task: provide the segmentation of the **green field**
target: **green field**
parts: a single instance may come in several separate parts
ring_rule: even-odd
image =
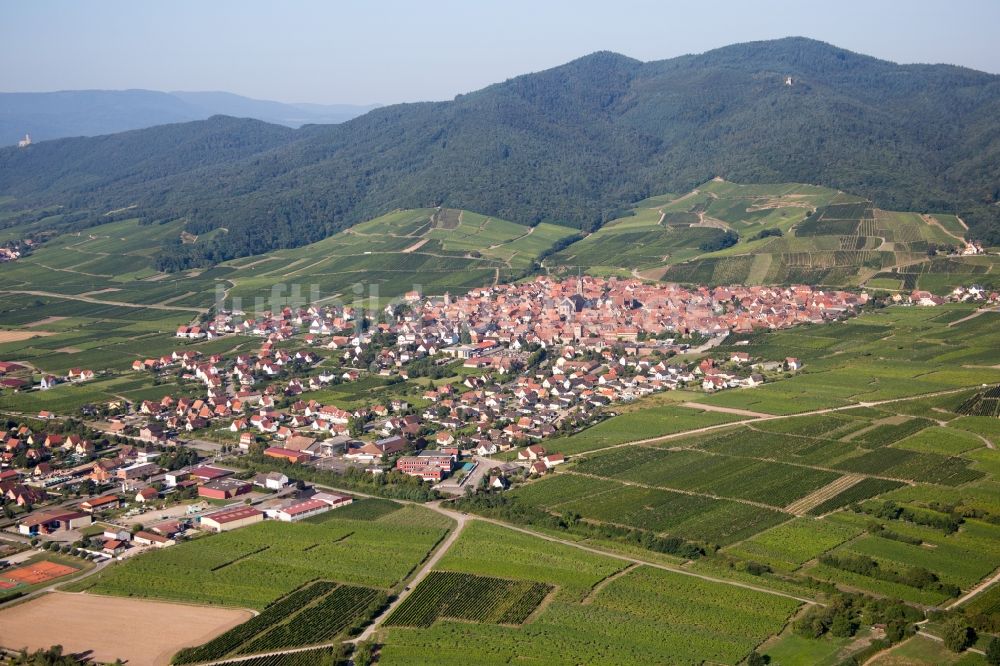
[[[844,525],[807,518],[801,518],[777,526],[725,550],[727,554],[767,565],[780,570],[793,570],[805,563],[853,538],[862,532],[863,528]]]
[[[162,242],[177,239],[186,244],[210,242],[211,236],[194,237],[183,233],[183,222],[140,224],[137,219],[111,222],[53,238],[22,260],[0,264],[0,282],[4,291],[4,326],[17,326],[53,317],[81,317],[73,328],[81,345],[89,341],[87,325],[95,320],[128,322],[162,319],[161,330],[169,331],[211,306],[221,294],[241,299],[241,307],[251,312],[284,304],[297,293],[302,299],[325,298],[340,294],[345,301],[355,300],[354,284],[365,283],[363,298],[393,298],[417,287],[428,293],[461,292],[470,288],[518,277],[543,253],[575,233],[571,228],[548,224],[529,227],[469,212],[446,209],[418,209],[393,212],[306,246],[226,262],[211,268],[165,273],[156,270],[153,257],[162,250]],[[81,346],[61,337],[52,349]],[[58,299],[58,295],[91,298],[105,303]],[[95,364],[103,358],[81,356],[79,365]],[[170,307],[170,311],[111,304]]]
[[[554,438],[546,447],[568,454],[580,453],[628,442],[632,442],[685,431],[697,428],[727,423],[742,418],[735,415],[718,412],[705,411],[672,405],[648,407],[613,417],[567,438]]]
[[[870,308],[845,322],[731,336],[710,354],[720,357],[739,350],[766,362],[798,356],[805,366],[758,388],[706,394],[691,388],[612,406],[608,419],[542,444],[571,458],[553,473],[518,484],[502,497],[529,518],[536,535],[475,519],[378,631],[381,664],[545,663],[550,664],[739,663],[754,648],[781,631],[800,602],[774,594],[682,574],[674,569],[827,602],[829,589],[817,583],[935,606],[976,585],[1000,566],[1000,367],[1000,312],[973,315],[976,305],[939,306]],[[712,180],[686,196],[666,195],[644,200],[628,215],[569,245],[575,230],[545,223],[530,227],[468,211],[432,208],[396,211],[308,245],[229,261],[210,269],[160,274],[152,259],[164,242],[207,243],[212,237],[182,237],[182,222],[146,225],[126,219],[53,238],[24,260],[0,265],[3,327],[40,332],[36,337],[0,344],[0,359],[30,363],[35,377],[79,367],[101,372],[95,381],[44,391],[0,392],[0,410],[30,414],[43,410],[71,414],[87,403],[203,394],[202,385],[129,371],[132,361],[186,349],[225,354],[258,346],[258,340],[238,335],[196,344],[174,338],[175,327],[199,317],[222,289],[249,311],[292,301],[294,284],[305,298],[334,296],[375,307],[416,287],[431,295],[533,276],[542,257],[555,275],[576,270],[696,283],[800,283],[946,291],[957,284],[999,285],[994,257],[954,258],[927,251],[959,243],[965,229],[955,216],[884,211],[852,195],[798,184],[747,186]],[[424,562],[454,524],[438,512],[397,502],[368,499],[298,524],[269,522],[140,555],[68,586],[71,590],[253,608],[261,614],[184,656],[188,663],[342,640],[370,617]],[[308,397],[351,410],[407,395],[424,384],[368,377],[311,393]],[[812,641],[784,633],[768,643],[773,664],[837,663],[845,641]],[[888,499],[919,515],[962,518],[957,531],[869,514]],[[871,559],[878,571],[870,576],[846,568],[847,558]],[[699,409],[698,405],[737,408],[777,419]],[[725,249],[706,249],[731,231],[740,241]],[[934,583],[893,580],[916,570]],[[683,557],[664,543],[691,541]],[[894,652],[919,651],[912,640]],[[993,609],[992,594],[977,603]]]
[[[804,369],[792,377],[748,390],[726,391],[696,400],[708,404],[776,414],[791,414],[818,409],[845,406],[857,401],[889,400],[1000,382],[1000,370],[992,367],[1000,341],[1000,313],[990,312],[953,326],[947,325],[974,311],[974,306],[954,304],[937,308],[888,308],[867,313],[842,323],[800,327],[785,331],[765,332],[747,336],[732,336],[719,348],[720,352],[745,351],[756,357],[773,360],[794,356],[804,360]],[[941,407],[947,410],[953,397],[941,396]],[[735,346],[741,339],[749,342],[744,346]]]
[[[578,602],[586,596],[592,587],[605,578],[625,568],[627,563],[617,559],[590,554],[572,547],[548,542],[533,536],[477,521],[467,526],[464,532],[435,567],[440,570],[526,581],[542,582],[556,586],[559,598]]]
[[[684,407],[668,403],[630,411],[560,442],[560,449],[575,453],[570,465],[555,475],[517,488],[511,495],[519,502],[559,515],[576,514],[587,520],[727,547],[727,554],[740,559],[759,561],[777,570],[793,570],[862,530],[810,519],[791,520],[790,511],[819,517],[876,496],[894,496],[928,502],[964,503],[990,511],[1000,503],[1000,487],[991,476],[1000,472],[1000,457],[976,431],[997,435],[993,422],[980,417],[960,417],[954,412],[970,393],[960,390],[942,395],[890,402],[878,409],[862,408],[760,421],[644,444],[627,443],[672,432],[669,424]],[[851,386],[850,372],[862,367],[872,375],[900,375],[899,362],[882,343],[884,358],[873,361],[864,339],[881,340],[890,332],[901,341],[920,341],[945,359],[952,355],[953,341],[972,341],[984,354],[996,335],[982,325],[981,317],[947,329],[967,308],[954,307],[935,312],[897,309],[848,323],[768,334],[768,338],[798,337],[806,339],[828,338],[832,344],[813,354],[804,372],[769,386],[728,394],[751,397],[767,388],[805,384],[801,391],[814,396],[823,390]],[[963,371],[944,361],[937,370],[930,354],[923,354],[918,342],[916,354],[926,356],[923,375],[948,377],[945,391],[951,391]],[[917,382],[893,382],[893,396],[927,391]],[[689,422],[687,429],[713,424],[709,421]],[[856,399],[856,387],[842,399]],[[865,320],[886,317],[885,325]],[[721,396],[694,398],[714,402]],[[803,500],[816,491],[816,500]]]
[[[226,271],[225,280],[236,284],[230,295],[243,299],[244,307],[258,299],[284,301],[290,294],[290,288],[273,292],[273,285],[301,285],[301,297],[329,297],[338,294],[349,303],[355,299],[354,284],[365,283],[364,298],[393,298],[418,287],[427,294],[460,293],[472,288],[519,277],[542,253],[574,233],[572,229],[546,224],[532,228],[466,211],[447,209],[418,209],[400,211],[357,225],[348,230],[303,247],[283,250],[223,264],[217,269]]]
[[[780,508],[834,481],[839,477],[838,473],[805,467],[719,455],[712,455],[697,451],[672,451],[654,448],[632,446],[589,456],[573,466],[574,472],[638,483],[652,487],[696,492],[715,496],[753,501]]]

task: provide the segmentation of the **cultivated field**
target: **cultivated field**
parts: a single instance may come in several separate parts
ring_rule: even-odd
[[[203,642],[251,617],[250,611],[80,594],[50,593],[22,604],[0,611],[0,640],[5,648],[14,649],[25,647],[32,650],[61,644],[66,652],[88,652],[94,660],[112,662],[119,658],[137,666],[152,666],[168,664],[173,654],[182,647]]]

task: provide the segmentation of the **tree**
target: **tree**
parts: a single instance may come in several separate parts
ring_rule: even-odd
[[[828,624],[822,610],[817,608],[812,608],[796,621],[793,626],[793,631],[798,635],[809,638],[818,638],[827,632]]]
[[[942,638],[946,647],[953,652],[961,652],[971,645],[975,637],[975,632],[962,619],[958,618],[951,621],[945,626]]]
[[[769,663],[767,657],[760,654],[755,650],[751,652],[746,661],[747,666],[765,666]]]
[[[843,610],[836,613],[833,618],[830,627],[830,633],[836,637],[848,637],[853,635],[857,626],[852,622],[849,611]]]
[[[363,641],[356,645],[352,656],[352,660],[356,666],[370,666],[372,659],[374,646],[371,642]]]
[[[992,666],[1000,666],[1000,638],[993,637],[990,641],[987,646],[985,653],[985,658],[988,664]]]
[[[891,622],[886,625],[886,639],[894,644],[902,640],[905,636],[905,625],[899,622]]]

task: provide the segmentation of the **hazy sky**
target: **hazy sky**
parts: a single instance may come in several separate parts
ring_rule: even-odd
[[[735,42],[801,35],[897,62],[946,62],[1000,74],[1000,55],[996,32],[1000,22],[1000,0],[903,1],[861,0],[799,1],[780,1],[562,0],[408,0],[91,0],[0,0],[0,91],[40,91],[84,88],[182,90],[224,90],[254,97],[293,102],[344,103],[393,102],[444,99],[523,73],[548,68],[597,50],[614,50],[644,61],[703,51]]]

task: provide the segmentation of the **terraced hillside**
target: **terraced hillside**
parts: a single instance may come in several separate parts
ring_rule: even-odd
[[[862,198],[826,188],[802,184],[740,185],[715,179],[682,196],[665,195],[640,202],[629,216],[612,221],[597,232],[559,252],[545,263],[554,267],[586,266],[601,272],[630,273],[648,278],[699,284],[747,283],[752,284],[799,283],[903,289],[922,288],[940,292],[962,283],[1000,284],[994,256],[946,257],[947,250],[964,248],[965,223],[953,215],[925,215],[881,210]]]
[[[183,219],[145,225],[131,218],[56,236],[22,259],[0,265],[0,293],[33,299],[59,297],[115,305],[132,304],[192,315],[211,307],[219,295],[242,297],[244,307],[253,307],[257,297],[272,305],[297,291],[303,298],[356,297],[355,284],[365,284],[364,295],[392,299],[418,286],[426,293],[462,292],[470,288],[520,278],[541,264],[557,273],[618,274],[696,284],[765,284],[800,283],[905,290],[920,288],[943,294],[956,285],[1000,286],[996,255],[946,256],[947,248],[964,247],[962,220],[954,216],[884,211],[856,196],[821,187],[800,184],[740,185],[715,179],[684,195],[663,195],[642,201],[626,216],[581,239],[575,229],[546,223],[530,227],[464,210],[428,208],[397,211],[360,224],[315,243],[225,262],[210,268],[167,273],[155,269],[155,258],[165,242],[183,246],[206,244],[229,232],[221,227],[199,237],[185,232]],[[8,229],[0,240],[16,238],[16,229]]]
[[[151,306],[194,314],[211,306],[219,293],[250,298],[286,297],[295,283],[303,295],[326,297],[348,292],[355,283],[377,284],[380,296],[397,297],[419,285],[429,293],[458,291],[519,277],[545,252],[574,235],[573,229],[547,224],[528,227],[466,211],[447,209],[401,210],[367,222],[313,244],[235,260],[207,269],[164,274],[154,268],[154,255],[166,240],[184,245],[208,242],[210,236],[227,233],[223,228],[201,237],[185,234],[182,221],[145,225],[134,219],[110,223],[55,237],[24,259],[0,265],[0,290],[27,296],[61,295],[65,297]]]
[[[399,296],[418,285],[427,293],[457,292],[519,277],[545,252],[561,241],[574,235],[573,229],[547,224],[529,227],[467,211],[448,209],[418,209],[395,212],[358,225],[331,237],[301,248],[277,251],[256,257],[241,259],[221,265],[227,272],[225,279],[236,284],[231,295],[243,297],[267,296],[275,283],[295,283],[317,287],[322,297],[350,293],[352,286],[360,282],[378,285],[378,294],[383,297]]]

